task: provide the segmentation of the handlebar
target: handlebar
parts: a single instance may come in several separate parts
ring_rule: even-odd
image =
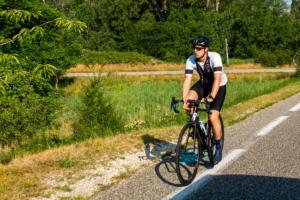
[[[206,100],[208,99],[204,98],[201,100],[187,100],[189,104],[190,109],[191,108],[194,107],[198,108],[202,102],[202,104],[205,104],[205,109],[199,109],[197,110],[204,111],[210,114],[210,103]],[[175,97],[172,97],[171,106],[171,111],[172,109],[175,113],[179,113],[179,111],[177,109],[177,104],[179,103],[183,103],[184,101],[182,99],[176,100]]]

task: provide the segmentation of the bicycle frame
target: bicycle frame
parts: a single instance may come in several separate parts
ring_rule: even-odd
[[[206,144],[206,140],[205,139],[207,136],[207,131],[205,127],[205,123],[201,120],[200,120],[198,116],[199,116],[201,112],[206,112],[208,116],[208,120],[211,113],[210,110],[210,106],[209,102],[205,99],[202,100],[204,101],[198,100],[188,100],[189,106],[192,110],[194,112],[190,115],[189,116],[189,122],[190,122],[196,125],[196,126],[198,125],[200,126],[196,128],[198,128],[201,139],[201,142]],[[183,100],[176,100],[174,96],[173,98],[172,96],[171,109],[173,109],[175,113],[179,113],[179,112],[176,105],[179,103],[183,103]],[[201,104],[205,104],[205,109],[199,108]],[[202,133],[204,134],[201,134]]]

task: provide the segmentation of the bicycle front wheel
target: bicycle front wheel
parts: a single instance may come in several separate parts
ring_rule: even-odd
[[[187,123],[182,129],[179,136],[176,148],[176,172],[179,180],[181,184],[186,185],[187,185],[192,182],[195,177],[197,173],[199,162],[201,148],[200,147],[199,137],[198,130],[195,124],[191,123]]]
[[[216,149],[214,133],[212,127],[211,123],[212,122],[208,121],[207,131],[208,135],[207,137],[208,151],[209,160],[212,165],[214,165],[214,162],[213,162]],[[225,139],[224,126],[223,121],[221,115],[219,115],[219,118],[221,126],[222,133],[221,140],[222,145],[224,146],[224,137]]]

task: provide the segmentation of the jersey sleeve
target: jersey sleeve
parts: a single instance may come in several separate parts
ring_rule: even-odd
[[[222,59],[221,58],[220,54],[216,53],[215,53],[213,61],[213,69],[214,73],[222,73],[223,69]]]
[[[186,76],[192,76],[194,68],[195,63],[193,61],[191,57],[189,57],[186,62],[185,73]]]

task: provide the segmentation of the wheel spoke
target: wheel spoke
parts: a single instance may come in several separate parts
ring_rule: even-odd
[[[179,137],[176,149],[176,172],[179,179],[181,183],[185,185],[190,183],[194,178],[196,174],[198,168],[199,156],[198,147],[199,149],[199,142],[197,136],[196,137],[195,126],[192,124],[187,124],[182,130]]]

